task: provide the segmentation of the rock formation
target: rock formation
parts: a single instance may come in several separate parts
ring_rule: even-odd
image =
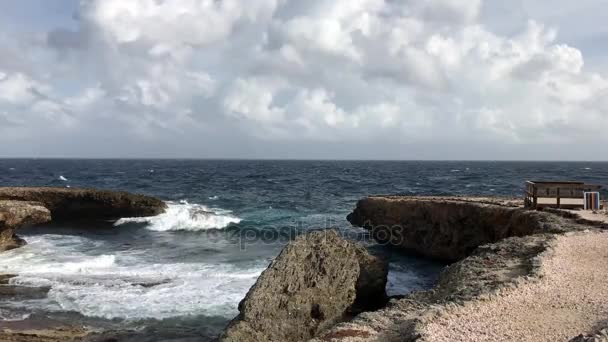
[[[377,257],[370,255],[364,248],[342,238],[334,230],[313,232],[299,237],[287,245],[280,254],[262,274],[239,306],[240,314],[223,333],[222,340],[239,342],[254,341],[305,341],[346,318],[354,311],[359,311],[368,307],[384,303],[387,268],[386,262]]]
[[[110,220],[125,217],[155,216],[165,211],[166,205],[163,201],[152,197],[121,192],[87,189],[50,188],[38,187],[0,187],[0,252],[21,246],[26,243],[15,234],[15,230],[25,225],[31,225],[54,221],[91,220]]]
[[[384,242],[395,234],[405,238],[394,243],[397,248],[445,260],[461,259],[443,270],[435,287],[429,291],[415,292],[399,298],[394,298],[381,310],[362,313],[349,322],[340,323],[316,337],[313,342],[390,341],[435,341],[429,334],[429,326],[441,331],[446,319],[463,317],[457,309],[498,301],[509,307],[510,300],[522,287],[529,293],[536,288],[543,291],[547,279],[559,279],[565,283],[569,278],[578,279],[570,266],[559,266],[573,258],[555,259],[558,246],[562,257],[564,249],[577,256],[582,255],[574,246],[579,246],[575,239],[586,236],[593,240],[602,231],[591,225],[582,225],[577,220],[548,213],[519,209],[512,200],[416,197],[372,197],[359,202],[354,213],[348,216],[351,222],[369,229],[378,240]],[[494,332],[495,326],[487,326],[486,335],[500,334],[502,328],[513,334],[522,332],[510,330],[512,322],[508,321]],[[576,341],[602,341],[604,331],[592,335],[580,335]],[[452,335],[449,340],[469,340],[468,327],[458,326],[461,335]],[[578,310],[585,311],[586,317],[601,317],[603,310],[590,314],[593,309],[584,310],[581,305],[573,305]],[[602,296],[589,297],[589,308],[605,301]],[[537,335],[545,329],[531,323],[527,329]],[[549,301],[548,308],[540,307],[542,312],[557,311],[556,315],[565,314],[558,308],[552,308]],[[587,251],[589,255],[601,254],[602,249],[596,246]],[[549,268],[565,272],[554,277],[547,274]],[[587,324],[581,325],[581,331],[596,323],[591,318]],[[556,321],[549,320],[543,324],[553,326]],[[563,294],[555,295],[567,302]],[[379,235],[375,230],[379,228],[384,231]],[[544,305],[530,301],[530,305]],[[565,334],[555,329],[554,334]],[[481,310],[483,316],[491,313]]]
[[[496,242],[508,237],[547,232],[559,232],[559,226],[551,224],[556,218],[552,215],[535,211],[529,211],[515,205],[513,201],[492,199],[469,199],[450,197],[441,198],[425,197],[370,197],[359,201],[353,213],[348,216],[348,220],[354,225],[363,227],[371,231],[373,237],[380,243],[391,244],[407,251],[449,262],[453,262],[463,259],[479,246],[488,243]]]
[[[154,216],[164,212],[166,205],[163,201],[152,197],[122,192],[91,189],[81,189],[34,187],[5,187],[0,189],[0,200],[32,201],[41,203],[50,210],[53,220],[98,219],[117,219],[123,217],[131,217]]]
[[[31,225],[38,224],[50,221],[51,217],[49,210],[39,203],[35,202],[7,201],[0,200],[0,252],[15,248],[22,246],[25,242],[15,234],[16,229],[26,225]]]
[[[570,342],[608,342],[608,328],[600,329],[597,333],[593,334],[582,334],[570,340]]]

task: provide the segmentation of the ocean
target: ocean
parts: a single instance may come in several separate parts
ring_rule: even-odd
[[[13,281],[24,286],[50,288],[47,295],[24,299],[18,297],[0,300],[0,320],[13,321],[34,317],[116,330],[133,329],[131,341],[156,341],[160,340],[203,341],[212,340],[237,313],[238,304],[259,275],[293,235],[312,229],[336,228],[372,248],[377,248],[362,229],[351,227],[345,218],[360,198],[373,194],[522,196],[524,180],[578,180],[605,185],[608,179],[608,163],[588,162],[362,161],[146,160],[80,160],[0,159],[0,186],[35,186],[88,187],[135,192],[155,196],[169,203],[167,213],[151,218],[123,218],[108,229],[78,225],[57,225],[23,229],[18,232],[28,242],[27,246],[0,254],[0,273],[19,274]],[[388,291],[393,296],[432,287],[443,264],[382,249],[391,258]]]

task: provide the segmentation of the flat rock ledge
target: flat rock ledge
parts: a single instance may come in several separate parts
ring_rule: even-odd
[[[151,197],[123,192],[89,189],[79,189],[40,187],[0,187],[0,252],[24,245],[24,241],[15,235],[16,229],[25,226],[45,223],[51,221],[76,221],[81,220],[92,221],[111,220],[126,217],[135,217],[154,216],[164,212],[167,205],[161,200]]]
[[[311,340],[316,342],[339,341],[507,341],[603,341],[605,331],[596,328],[605,326],[608,316],[608,286],[603,275],[608,274],[608,232],[592,225],[584,225],[574,219],[548,213],[525,210],[517,205],[517,200],[500,199],[480,200],[449,197],[385,197],[368,198],[360,201],[349,220],[370,230],[373,236],[386,243],[385,235],[376,235],[373,228],[378,226],[392,234],[398,233],[407,237],[394,244],[397,248],[448,261],[461,259],[447,267],[440,274],[438,283],[433,289],[391,299],[385,307],[377,311],[362,313],[349,322],[342,322]]]
[[[363,247],[344,239],[334,230],[314,232],[300,236],[286,246],[279,255],[261,275],[239,306],[240,313],[227,328],[221,337],[222,341],[240,342],[253,341],[306,341],[321,332],[363,310],[380,306],[386,302],[385,288],[387,279],[388,267],[386,261],[369,254]]]
[[[31,201],[41,203],[50,210],[53,220],[67,220],[88,219],[93,220],[106,219],[110,220],[125,217],[136,217],[153,216],[163,213],[166,208],[166,204],[157,198],[125,192],[91,189],[40,187],[5,187],[0,189],[0,200]]]
[[[392,245],[408,252],[448,262],[459,261],[471,254],[477,247],[489,243],[493,243],[509,237],[545,233],[560,233],[568,230],[557,216],[542,212],[527,210],[520,206],[521,200],[502,198],[428,197],[374,196],[359,201],[355,209],[347,218],[353,225],[368,229],[378,242]]]

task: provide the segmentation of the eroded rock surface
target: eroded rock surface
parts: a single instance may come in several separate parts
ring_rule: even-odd
[[[22,226],[38,224],[47,222],[51,220],[50,211],[40,203],[34,202],[10,201],[4,201],[0,200],[0,252],[15,248],[22,246],[25,242],[16,235],[15,231]]]
[[[40,203],[50,210],[54,220],[97,219],[116,219],[124,217],[135,217],[154,216],[164,212],[166,205],[163,201],[152,197],[125,192],[90,189],[39,187],[5,187],[0,189],[0,200],[31,201]]]
[[[461,260],[467,256],[480,245],[499,241],[507,237],[522,236],[539,233],[556,233],[563,232],[554,215],[520,208],[516,200],[479,198],[479,199],[447,197],[370,197],[359,201],[353,213],[347,217],[352,224],[370,230],[374,238],[381,243],[388,243],[410,252],[449,262]]]
[[[517,284],[521,277],[531,277],[537,275],[538,269],[536,258],[550,247],[554,239],[550,234],[525,237],[513,237],[494,244],[483,246],[475,251],[471,256],[451,265],[442,271],[437,285],[431,290],[412,293],[402,298],[393,298],[386,307],[378,311],[362,313],[353,320],[337,325],[314,340],[315,342],[334,341],[350,342],[355,341],[417,341],[419,337],[419,330],[429,318],[434,316],[444,308],[485,296],[508,286]]]
[[[582,334],[570,340],[570,342],[608,342],[608,328],[607,328],[599,330],[597,333],[591,334]]]
[[[310,233],[299,237],[287,245],[279,255],[260,277],[239,306],[240,315],[228,326],[222,337],[222,341],[305,341],[346,318],[355,310],[360,310],[385,301],[385,290],[387,271],[386,262],[369,254],[364,248],[342,238],[333,230]]]

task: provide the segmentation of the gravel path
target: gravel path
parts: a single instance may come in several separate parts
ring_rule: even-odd
[[[605,325],[608,320],[608,232],[588,232],[567,235],[559,237],[553,251],[542,256],[541,269],[544,275],[540,280],[525,282],[516,289],[504,290],[489,300],[477,301],[445,310],[425,325],[422,336],[424,341],[566,341],[582,333],[592,331],[601,323]]]

